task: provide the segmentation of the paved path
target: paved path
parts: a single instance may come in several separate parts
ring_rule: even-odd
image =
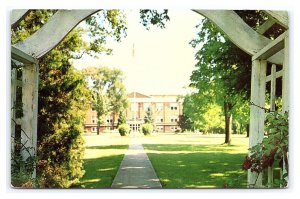
[[[162,188],[162,187],[157,176],[147,155],[143,147],[139,142],[137,137],[133,136],[131,139],[131,143],[127,152],[124,157],[123,161],[121,163],[120,167],[114,180],[111,187],[114,188]]]

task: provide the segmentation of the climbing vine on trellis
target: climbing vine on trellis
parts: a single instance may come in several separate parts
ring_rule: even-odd
[[[277,162],[284,172],[281,173],[280,185],[283,187],[287,187],[288,167],[289,163],[288,162],[288,111],[283,114],[275,111],[269,113],[266,118],[265,125],[265,129],[268,134],[263,140],[262,142],[256,145],[249,149],[250,154],[245,157],[243,165],[243,169],[248,170],[249,168],[251,172],[255,172],[260,174],[266,169],[273,166]]]

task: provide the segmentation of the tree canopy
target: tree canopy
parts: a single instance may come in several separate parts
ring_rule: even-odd
[[[104,120],[104,117],[108,115],[108,114],[112,114],[113,117],[112,122],[114,127],[115,118],[118,114],[126,109],[128,105],[127,94],[125,87],[123,83],[124,77],[123,73],[120,69],[105,67],[89,67],[83,70],[83,71],[90,85],[90,89],[92,96],[92,107],[96,110],[97,114],[98,124],[97,132],[99,135],[99,129]]]
[[[126,37],[126,16],[122,10],[102,10],[97,13],[87,18],[83,25],[74,29],[52,50],[43,57],[39,59],[39,78],[38,125],[37,178],[38,180],[35,186],[46,187],[66,188],[75,185],[80,177],[84,174],[82,161],[83,149],[82,129],[85,113],[88,107],[91,96],[84,76],[72,66],[71,59],[79,59],[84,54],[95,56],[100,53],[112,53],[111,49],[105,45],[108,37],[120,41],[122,37]],[[15,44],[26,39],[42,27],[58,10],[31,10],[18,25],[11,30],[11,44]],[[110,90],[109,95],[112,100],[110,103],[110,109],[115,115],[126,101],[122,94],[125,91],[116,75],[116,80]],[[147,10],[140,13],[152,13],[152,15],[145,15],[141,14],[141,18],[145,20],[143,24],[147,26],[151,24],[159,25],[163,19],[165,15],[160,15],[158,11],[152,10]],[[106,100],[100,99],[97,101],[103,101],[103,107],[106,107]],[[87,35],[87,39],[83,39],[83,35]],[[31,179],[31,174],[28,174],[28,179]]]
[[[86,21],[86,27],[91,30],[90,41],[83,40],[82,36],[86,31],[83,27],[78,27],[69,33],[59,45],[39,60],[39,77],[38,126],[38,149],[37,154],[38,158],[37,169],[38,186],[43,187],[69,187],[77,183],[84,173],[83,168],[83,140],[81,136],[83,132],[82,128],[86,112],[91,98],[85,78],[81,73],[74,68],[70,62],[71,59],[79,59],[83,53],[89,54],[96,53],[111,52],[104,45],[107,37],[111,36],[117,40],[122,36],[122,31],[125,31],[125,20],[120,11],[112,10],[105,10],[89,17]],[[34,33],[45,24],[57,10],[31,10],[27,16],[12,30],[11,35],[13,44],[24,40]],[[96,19],[102,17],[103,20]]]

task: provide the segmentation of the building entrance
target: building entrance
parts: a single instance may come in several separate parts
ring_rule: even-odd
[[[131,126],[130,127],[131,131],[136,132],[140,130],[140,124],[134,123],[129,125]]]

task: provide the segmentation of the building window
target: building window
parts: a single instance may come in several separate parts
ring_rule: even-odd
[[[112,123],[112,117],[110,116],[109,115],[106,119],[107,124],[108,123]]]
[[[163,127],[161,126],[157,127],[156,126],[156,131],[161,132],[163,132]]]
[[[172,117],[171,120],[171,122],[177,122],[178,120],[178,118],[176,117]]]
[[[92,116],[92,123],[95,124],[97,123],[97,117],[96,116]]]
[[[92,127],[92,132],[97,132],[97,127]]]
[[[156,110],[158,111],[162,111],[163,109],[163,103],[156,103]]]
[[[145,111],[150,111],[151,105],[150,103],[145,103],[143,104],[144,110]]]
[[[162,117],[158,117],[157,119],[156,117],[156,122],[159,123],[163,123],[163,118]]]
[[[138,109],[138,104],[136,103],[132,103],[131,106],[131,111],[136,112]]]
[[[177,130],[177,127],[175,126],[171,126],[171,131],[173,131],[173,132]]]
[[[171,110],[177,110],[177,106],[171,106]]]
[[[106,119],[107,123],[112,123],[112,119],[107,119],[107,121]]]

